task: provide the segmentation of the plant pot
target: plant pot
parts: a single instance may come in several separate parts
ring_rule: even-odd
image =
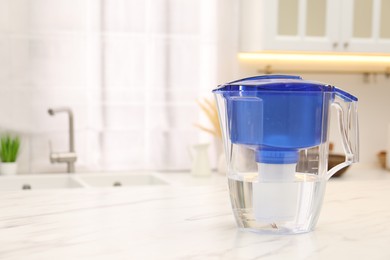
[[[10,162],[4,163],[3,161],[0,165],[0,174],[3,175],[15,175],[17,172],[17,163],[15,162]]]

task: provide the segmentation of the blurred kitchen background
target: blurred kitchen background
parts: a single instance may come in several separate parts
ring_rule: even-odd
[[[390,11],[390,0],[281,0],[277,1],[255,0],[0,0],[0,131],[19,134],[22,138],[22,148],[18,163],[20,172],[64,172],[64,164],[51,164],[49,160],[49,141],[55,151],[66,151],[68,147],[68,122],[66,114],[50,117],[47,112],[48,107],[71,107],[75,116],[75,142],[78,158],[76,171],[133,170],[144,169],[179,170],[190,169],[189,146],[202,142],[211,142],[210,157],[215,168],[220,144],[216,138],[195,127],[194,123],[209,124],[196,101],[203,98],[212,98],[210,91],[219,84],[243,77],[266,73],[298,74],[305,78],[325,82],[342,88],[359,97],[360,141],[360,162],[377,167],[377,153],[386,148],[390,106]],[[284,60],[277,56],[261,56],[261,54],[286,54],[309,52],[331,57],[343,53],[360,55],[370,53],[375,58],[368,61],[346,60],[304,61],[304,57]],[[335,151],[342,152],[337,131],[333,129],[329,138],[335,143]]]

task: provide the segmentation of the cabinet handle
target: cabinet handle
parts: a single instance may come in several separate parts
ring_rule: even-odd
[[[338,42],[334,42],[333,44],[333,48],[337,48],[338,46]]]
[[[344,44],[344,48],[348,48],[349,44],[348,42],[344,42],[343,46]]]

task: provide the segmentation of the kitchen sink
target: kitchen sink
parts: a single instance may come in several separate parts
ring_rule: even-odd
[[[99,187],[111,187],[134,186],[166,185],[168,185],[167,181],[153,173],[120,173],[122,174],[114,173],[78,173],[74,174],[41,174],[27,175],[5,176],[0,176],[0,191],[31,190],[65,189]]]
[[[131,186],[138,186],[161,185],[167,185],[168,183],[162,179],[152,174],[84,174],[86,175],[81,175],[77,176],[88,186],[95,187],[110,187]]]
[[[38,174],[40,175],[24,176],[0,176],[0,191],[23,190],[32,190],[57,189],[80,188],[84,186],[72,177],[68,175],[55,175],[51,176]]]

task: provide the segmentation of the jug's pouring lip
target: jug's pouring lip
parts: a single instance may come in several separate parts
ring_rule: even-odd
[[[297,91],[306,92],[332,92],[337,94],[341,97],[346,101],[357,101],[356,97],[331,85],[319,82],[307,80],[303,80],[300,76],[284,75],[261,75],[257,76],[249,77],[230,82],[219,86],[212,91],[213,93],[226,92],[249,91],[282,91],[293,92]]]

